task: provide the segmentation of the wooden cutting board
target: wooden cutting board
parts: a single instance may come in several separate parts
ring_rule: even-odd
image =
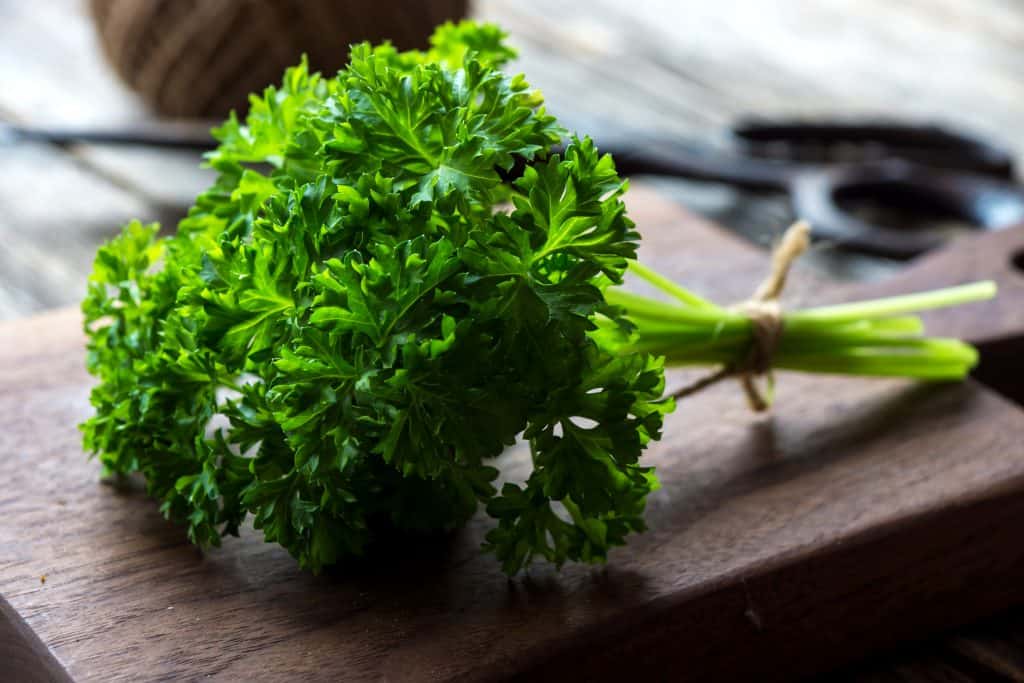
[[[120,491],[99,482],[98,465],[82,453],[76,425],[89,414],[78,312],[65,310],[0,326],[0,595],[0,678],[55,680],[67,673],[76,680],[131,680],[164,678],[366,680],[593,680],[629,676],[661,680],[771,679],[817,672],[910,637],[919,637],[1024,600],[1024,551],[1019,528],[1024,509],[1024,411],[978,383],[939,385],[784,374],[778,378],[776,409],[767,417],[752,416],[735,384],[724,383],[685,401],[667,421],[664,438],[644,458],[656,466],[664,487],[650,501],[647,532],[613,554],[606,568],[538,566],[509,581],[478,547],[490,524],[481,517],[453,537],[318,578],[302,573],[285,553],[250,530],[203,555],[137,491]],[[995,278],[1002,288],[998,301],[928,316],[931,330],[1015,350],[983,371],[1011,387],[1024,378],[1024,281],[1006,255],[1024,249],[1024,232],[1019,230],[967,240],[912,267],[896,280],[874,287],[842,288],[799,272],[787,292],[788,301],[804,304]],[[746,297],[764,274],[765,254],[639,187],[630,192],[629,207],[644,235],[643,260],[718,300]],[[526,453],[517,447],[502,458],[505,471],[522,471]]]

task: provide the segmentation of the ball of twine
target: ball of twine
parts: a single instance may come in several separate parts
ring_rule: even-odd
[[[178,117],[224,117],[232,108],[242,113],[247,107],[248,94],[279,81],[284,68],[297,63],[303,53],[308,55],[311,68],[331,75],[346,64],[348,45],[365,40],[376,42],[388,39],[401,49],[425,47],[436,24],[464,17],[468,0],[429,0],[417,3],[406,0],[235,0],[90,0],[91,10],[103,50],[120,77],[159,114]]]

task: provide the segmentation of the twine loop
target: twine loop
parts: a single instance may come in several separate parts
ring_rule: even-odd
[[[784,327],[783,309],[779,301],[790,269],[797,258],[808,248],[810,241],[810,225],[804,221],[798,221],[787,230],[778,246],[773,250],[771,270],[750,298],[730,308],[751,320],[752,340],[746,356],[724,366],[718,370],[674,392],[671,396],[678,398],[692,394],[729,377],[735,377],[739,379],[752,410],[759,412],[766,410],[771,404],[771,394],[773,387],[772,362],[783,335]],[[756,382],[761,376],[767,380],[767,392],[763,392]]]

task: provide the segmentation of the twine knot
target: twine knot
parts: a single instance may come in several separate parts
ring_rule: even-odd
[[[750,298],[730,308],[748,317],[752,324],[752,338],[749,350],[746,356],[724,366],[717,371],[672,393],[673,397],[678,398],[691,394],[729,377],[738,377],[752,410],[759,412],[766,410],[771,405],[771,394],[773,386],[772,361],[781,340],[784,326],[783,309],[778,299],[784,289],[789,270],[797,258],[808,248],[810,240],[810,225],[804,221],[798,221],[787,230],[778,246],[773,250],[771,270]],[[756,381],[760,376],[767,379],[767,397],[758,386]]]

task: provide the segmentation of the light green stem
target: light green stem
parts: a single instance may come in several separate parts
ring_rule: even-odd
[[[787,318],[793,322],[816,321],[826,321],[830,323],[850,322],[865,318],[876,318],[911,313],[931,309],[949,307],[992,298],[996,292],[996,284],[990,280],[965,285],[935,290],[928,292],[807,309],[791,313]]]
[[[990,299],[997,291],[994,283],[986,281],[921,293],[792,311],[783,315],[782,336],[772,358],[772,367],[809,372],[885,376],[899,376],[929,380],[962,379],[978,361],[976,349],[958,340],[922,337],[923,325],[914,312]],[[644,266],[631,262],[630,270],[682,304],[666,302],[612,288],[604,292],[609,303],[623,307],[637,329],[628,339],[616,339],[616,324],[606,319],[597,321],[605,342],[623,352],[645,352],[665,357],[667,365],[742,365],[750,351],[754,333],[751,321],[739,312],[717,306]]]
[[[688,306],[699,308],[705,308],[717,311],[722,310],[711,302],[695,294],[662,275],[636,261],[629,261],[629,270],[664,292],[676,298]]]

